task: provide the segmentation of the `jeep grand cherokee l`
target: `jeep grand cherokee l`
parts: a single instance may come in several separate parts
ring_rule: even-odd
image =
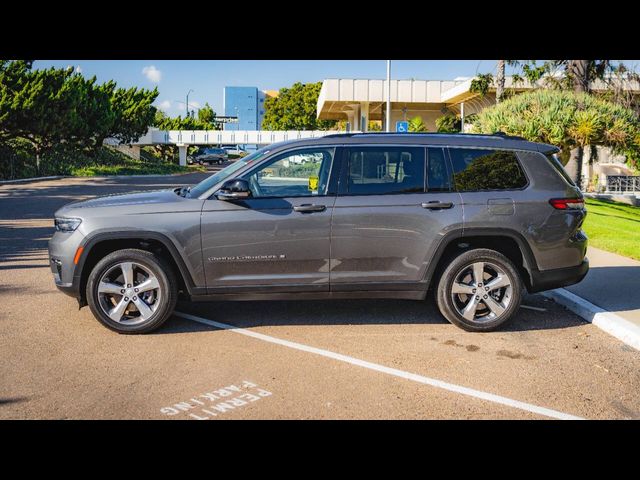
[[[467,331],[489,331],[506,322],[518,309],[524,291],[536,292],[577,283],[588,273],[587,239],[581,227],[586,215],[582,196],[556,159],[557,147],[502,135],[432,134],[343,134],[269,145],[232,164],[193,187],[100,197],[67,205],[55,213],[56,232],[49,244],[51,267],[58,288],[77,298],[81,306],[88,304],[95,317],[106,326],[121,333],[151,332],[169,318],[179,297],[196,301],[229,300],[361,298],[425,299],[432,289],[442,316]]]

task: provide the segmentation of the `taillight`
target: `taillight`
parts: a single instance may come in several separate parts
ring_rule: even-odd
[[[584,209],[584,200],[577,198],[558,198],[549,200],[549,202],[555,209],[564,210],[575,210],[580,209],[578,210]]]

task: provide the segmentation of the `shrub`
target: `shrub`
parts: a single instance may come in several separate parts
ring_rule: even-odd
[[[513,97],[478,114],[473,127],[476,133],[494,133],[499,131],[523,137],[527,140],[552,144],[562,148],[561,156],[565,165],[568,160],[570,150],[578,146],[597,145],[611,147],[614,152],[625,154],[630,163],[637,165],[640,158],[640,120],[634,111],[625,107],[588,94],[556,90],[538,90]]]

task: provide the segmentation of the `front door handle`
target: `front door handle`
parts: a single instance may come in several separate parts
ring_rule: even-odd
[[[297,212],[305,213],[320,212],[327,210],[325,205],[303,204],[299,206],[294,206],[293,210]]]
[[[421,205],[422,209],[423,208],[432,210],[447,209],[454,207],[452,202],[447,202],[431,201],[429,202],[423,202]]]

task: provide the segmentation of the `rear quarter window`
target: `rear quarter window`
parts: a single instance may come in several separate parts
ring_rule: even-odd
[[[570,184],[571,186],[575,186],[575,184],[562,165],[556,154],[545,153],[547,159],[558,173],[564,178],[566,182]]]
[[[450,154],[454,172],[454,186],[457,191],[517,190],[526,187],[528,182],[523,170],[514,151],[486,149],[450,148]]]

